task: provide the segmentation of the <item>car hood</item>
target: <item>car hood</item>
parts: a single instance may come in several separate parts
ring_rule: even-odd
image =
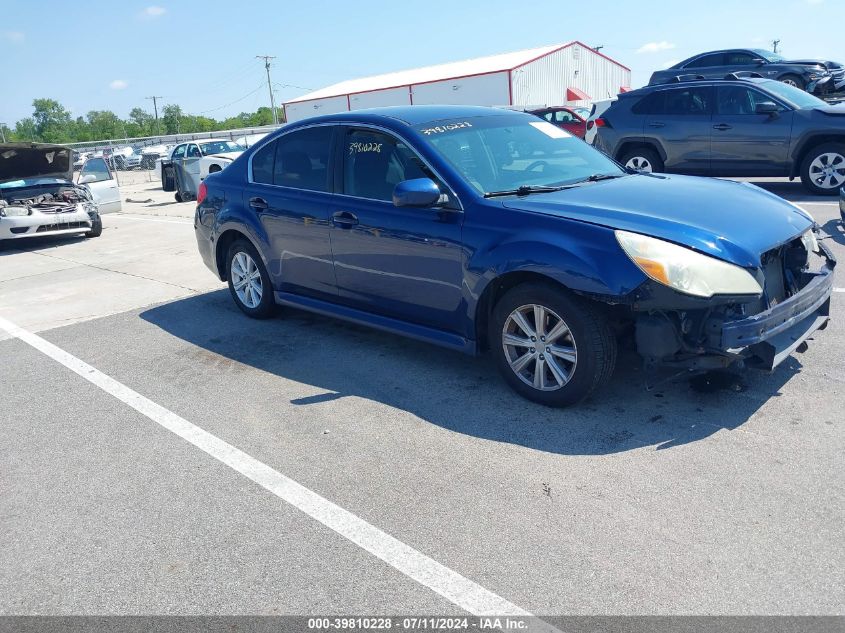
[[[789,64],[798,65],[817,65],[822,66],[829,69],[836,69],[841,67],[841,64],[837,62],[827,60],[809,59],[804,59],[800,60],[791,60],[785,63]]]
[[[509,208],[557,216],[661,238],[744,267],[758,267],[763,253],[796,237],[812,226],[813,222],[809,215],[777,196],[753,185],[717,179],[670,175],[631,175],[621,178],[585,184],[572,189],[505,200],[502,204]]]
[[[243,153],[243,151],[235,151],[231,152],[224,152],[213,154],[208,154],[208,156],[212,156],[216,158],[221,158],[219,157],[225,158],[231,160],[235,159]]]
[[[72,150],[66,146],[47,144],[25,143],[1,143],[0,148],[0,183],[9,182],[30,178],[63,178],[71,181],[73,174]]]

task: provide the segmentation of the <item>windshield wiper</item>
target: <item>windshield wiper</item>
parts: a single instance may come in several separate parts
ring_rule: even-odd
[[[619,178],[627,174],[605,173],[597,173],[591,175],[581,182],[595,182],[603,180]]]
[[[559,191],[565,188],[564,186],[552,186],[530,185],[523,185],[515,189],[490,192],[484,194],[485,198],[501,197],[514,195],[521,196],[526,196],[535,193],[541,193]]]

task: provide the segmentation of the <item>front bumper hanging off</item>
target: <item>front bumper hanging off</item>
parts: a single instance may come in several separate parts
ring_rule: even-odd
[[[794,295],[765,311],[740,320],[727,322],[722,326],[721,339],[721,351],[745,357],[748,364],[759,369],[772,370],[784,360],[817,330],[825,328],[829,320],[831,295],[833,286],[833,271],[837,262],[831,251],[820,241],[819,246],[826,260],[818,273],[804,273],[806,282],[801,290]]]

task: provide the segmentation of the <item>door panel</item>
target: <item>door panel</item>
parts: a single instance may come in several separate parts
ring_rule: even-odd
[[[119,212],[122,208],[121,198],[118,183],[106,162],[103,158],[93,158],[86,161],[79,173],[79,182],[87,185],[101,213]]]
[[[252,181],[244,192],[244,205],[257,214],[267,234],[271,252],[267,254],[268,270],[277,291],[296,293],[322,299],[335,300],[337,293],[329,232],[329,217],[334,204],[328,181],[328,169],[332,148],[333,126],[320,126],[294,131],[281,137],[258,151],[252,160]]]
[[[650,113],[646,118],[643,130],[644,137],[655,139],[666,151],[665,165],[666,171],[693,174],[708,174],[710,169],[711,138],[712,126],[711,120],[713,89],[708,87],[687,87],[670,89],[656,93],[654,99],[650,99]]]
[[[458,331],[462,295],[461,212],[442,208],[397,208],[391,201],[393,186],[403,180],[432,176],[413,151],[398,139],[383,133],[361,129],[348,129],[341,147],[344,157],[344,195],[335,196],[330,234],[340,300],[351,307],[444,330]]]
[[[784,107],[775,115],[755,113],[756,103],[773,101],[770,96],[745,86],[727,85],[717,88],[716,112],[713,117],[712,147],[712,167],[715,175],[778,175],[788,172],[788,155],[794,112]]]

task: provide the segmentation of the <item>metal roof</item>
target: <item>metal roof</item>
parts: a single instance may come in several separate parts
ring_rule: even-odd
[[[398,87],[483,74],[512,70],[527,63],[576,43],[570,42],[507,53],[401,71],[368,77],[344,81],[284,102],[287,104]]]

